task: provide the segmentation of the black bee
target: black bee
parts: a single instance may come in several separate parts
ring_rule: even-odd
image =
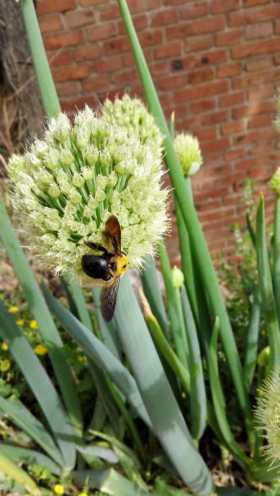
[[[101,309],[103,317],[106,321],[110,321],[113,316],[115,308],[120,278],[126,271],[128,266],[128,258],[121,250],[121,230],[120,225],[116,216],[111,215],[106,222],[103,234],[103,240],[104,246],[91,242],[86,242],[86,245],[99,254],[87,254],[82,257],[82,269],[87,275],[95,280],[96,285],[102,287],[101,298]]]

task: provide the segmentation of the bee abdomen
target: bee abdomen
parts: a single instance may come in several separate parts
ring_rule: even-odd
[[[112,277],[108,269],[108,262],[106,258],[101,256],[89,255],[84,255],[82,258],[82,267],[85,273],[89,276],[96,279],[101,279],[105,281],[109,281]]]

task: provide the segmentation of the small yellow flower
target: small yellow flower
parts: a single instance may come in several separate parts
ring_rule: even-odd
[[[11,368],[11,364],[10,360],[6,359],[4,360],[0,360],[0,371],[2,372],[6,372]]]
[[[89,496],[88,493],[83,491],[84,492],[79,493],[78,496]]]
[[[1,350],[3,351],[7,351],[9,348],[8,343],[4,341],[1,345]]]
[[[64,486],[60,484],[56,484],[53,489],[53,492],[58,495],[63,495],[64,493]]]
[[[16,319],[16,324],[19,326],[23,326],[24,324],[24,320],[22,319],[18,319],[17,321]]]
[[[29,324],[29,327],[34,330],[38,329],[38,324],[36,320],[31,320]]]
[[[38,355],[42,356],[48,353],[48,351],[46,347],[44,345],[40,344],[38,345],[34,348],[34,352]]]
[[[18,312],[19,310],[19,308],[15,305],[13,305],[9,307],[8,312],[12,314],[14,314]]]

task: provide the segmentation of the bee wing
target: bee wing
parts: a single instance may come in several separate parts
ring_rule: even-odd
[[[103,288],[101,292],[101,309],[103,317],[106,321],[110,321],[112,319],[114,312],[116,304],[117,299],[117,295],[119,286],[120,278],[117,278],[112,285]]]
[[[105,229],[103,233],[103,235],[104,241],[108,248],[108,251],[112,253],[120,253],[121,249],[121,228],[118,220],[116,216],[112,215],[107,219],[105,226]]]

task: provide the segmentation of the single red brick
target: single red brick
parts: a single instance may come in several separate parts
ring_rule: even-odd
[[[182,52],[182,43],[179,41],[175,41],[162,45],[154,50],[154,55],[155,59],[158,59],[167,58],[180,56]]]
[[[114,20],[119,17],[120,13],[117,3],[115,3],[111,5],[106,3],[106,8],[101,11],[100,14],[100,20],[103,21]]]
[[[237,120],[240,119],[247,117],[249,110],[249,109],[248,105],[242,105],[244,106],[237,107],[233,109],[232,110],[232,118]]]
[[[240,105],[238,104],[244,103],[245,99],[245,93],[243,92],[239,92],[235,93],[232,93],[225,95],[219,97],[218,103],[220,107],[230,107],[236,105]]]
[[[254,88],[248,90],[248,99],[250,104],[262,101],[266,98],[272,97],[274,94],[274,88],[272,84],[267,84],[267,85]]]
[[[47,33],[55,31],[57,31],[63,28],[62,22],[61,18],[59,14],[51,14],[49,15],[44,15],[43,17],[39,18],[41,32],[43,33]]]
[[[205,99],[203,100],[191,103],[190,108],[192,113],[198,113],[207,112],[211,110],[214,110],[216,106],[216,103],[214,99]]]
[[[104,41],[103,45],[104,53],[109,55],[118,53],[117,54],[131,50],[130,49],[130,44],[129,40],[127,36],[118,36],[120,37],[109,38],[108,40]]]
[[[146,46],[153,46],[161,44],[162,42],[163,35],[162,30],[158,29],[153,29],[155,30],[141,32],[139,35],[139,39],[141,46],[145,47]]]
[[[220,138],[222,139],[212,140],[214,141],[204,142],[202,145],[202,152],[203,154],[214,153],[220,153],[226,151],[226,149],[230,146],[230,142],[228,138]]]
[[[273,27],[272,22],[263,22],[259,24],[254,24],[247,27],[246,30],[246,37],[249,39],[260,38],[264,38],[272,35],[273,33]]]
[[[214,72],[213,68],[207,67],[207,68],[194,71],[188,73],[188,80],[189,84],[195,84],[215,79],[214,78]]]
[[[101,47],[96,44],[89,45],[85,44],[82,44],[82,45],[74,49],[73,55],[74,59],[78,62],[86,60],[94,60],[104,53]]]
[[[109,23],[105,23],[91,27],[87,29],[87,38],[91,41],[98,41],[106,39],[116,34],[117,30],[116,25],[114,22],[107,22]]]
[[[233,64],[221,65],[217,70],[217,77],[220,78],[228,77],[236,75],[241,73],[241,65],[238,63]]]
[[[108,88],[108,76],[104,74],[102,74],[91,76],[82,82],[82,87],[84,92],[87,93],[91,93],[109,89]]]
[[[163,10],[159,10],[159,11],[153,14],[153,12],[150,16],[151,27],[160,27],[164,25],[167,25],[176,23],[177,19],[177,9],[171,8],[164,8]]]
[[[123,67],[123,63],[122,59],[120,55],[117,56],[105,57],[98,59],[95,63],[95,64],[94,68],[97,73],[112,72],[122,68]]]
[[[189,98],[198,99],[203,99],[201,98],[222,94],[227,92],[229,88],[229,82],[226,80],[220,80],[216,81],[210,82],[206,84],[196,86],[191,88],[187,88],[177,92],[174,96],[174,101],[178,103],[185,100]]]
[[[131,82],[137,80],[138,77],[136,69],[130,69],[128,70],[124,70],[114,74],[114,83],[119,84],[124,84],[126,85]]]
[[[216,140],[217,136],[217,131],[215,126],[210,126],[212,127],[205,127],[198,129],[194,131],[194,135],[197,137],[200,142],[212,140]]]
[[[76,6],[76,0],[59,0],[59,2],[55,2],[52,0],[39,0],[36,5],[36,8],[38,16],[40,16],[48,13],[52,13],[63,12],[65,11],[74,9]]]
[[[200,124],[203,126],[215,125],[220,124],[226,121],[228,117],[228,111],[226,110],[221,110],[223,111],[210,112],[212,113],[201,115],[200,118]]]
[[[215,35],[215,41],[217,46],[232,45],[237,42],[241,42],[242,35],[243,33],[241,29],[231,29],[231,30],[220,32]]]
[[[214,39],[213,35],[209,35],[207,34],[205,35],[193,36],[187,39],[187,43],[186,46],[188,50],[192,52],[196,52],[202,50],[209,49],[209,47],[214,46]]]
[[[265,70],[273,66],[272,58],[270,57],[264,56],[266,57],[259,57],[252,59],[248,60],[246,63],[246,68],[248,72],[261,71]]]
[[[240,9],[241,5],[239,0],[213,0],[210,4],[210,9],[213,14],[216,14],[230,11],[238,9]]]
[[[44,41],[46,49],[51,50],[61,48],[68,46],[72,46],[80,44],[83,40],[83,35],[81,31],[73,31],[69,32],[61,32],[49,35],[44,37]]]
[[[247,131],[246,130],[246,125],[245,121],[241,120],[237,120],[239,121],[234,121],[228,122],[222,125],[221,130],[222,128],[222,134],[226,136],[227,135],[231,135],[229,136],[236,134]]]
[[[90,71],[90,69],[89,65],[84,64],[81,64],[77,65],[71,65],[53,68],[53,74],[55,81],[81,80],[87,77]]]
[[[237,59],[245,58],[251,55],[263,54],[272,53],[279,51],[279,41],[276,37],[276,39],[263,40],[253,43],[244,44],[239,46],[232,47],[232,58]]]
[[[91,9],[82,9],[80,10],[76,10],[68,12],[65,15],[65,19],[67,27],[71,28],[75,28],[87,25],[88,24],[94,24],[96,21],[95,15],[93,10]]]
[[[93,6],[101,4],[105,1],[103,0],[79,0],[79,2],[80,6],[85,7],[89,6]]]
[[[188,28],[188,34],[198,34],[215,32],[222,31],[225,27],[225,17],[222,15],[215,15],[215,16],[203,18],[199,20],[189,23]]]
[[[249,7],[255,6],[257,5],[269,3],[272,0],[243,0],[243,2],[244,6]]]
[[[189,69],[197,67],[213,65],[228,61],[227,60],[228,54],[226,50],[222,49],[217,50],[213,50],[198,54],[189,54],[181,60],[183,60],[184,69],[185,68]]]
[[[208,13],[208,3],[206,2],[201,2],[199,3],[193,3],[189,5],[185,5],[180,8],[179,6],[178,11],[178,17],[180,20],[183,19],[187,19],[187,20],[200,17],[206,16]]]
[[[147,10],[151,10],[159,8],[163,5],[162,4],[161,0],[145,0],[146,8]]]
[[[264,113],[266,114],[256,115],[248,120],[248,128],[253,128],[264,127],[270,125],[271,125],[272,119],[272,117],[270,113],[268,114]]]
[[[79,95],[81,91],[81,83],[78,81],[66,81],[64,82],[57,82],[56,84],[56,88],[60,97],[63,98],[71,96]]]
[[[166,77],[161,77],[156,83],[157,88],[161,91],[170,91],[170,88],[175,87],[183,87],[186,85],[187,81],[187,76],[186,74],[180,75],[182,74],[174,75],[173,74]]]

